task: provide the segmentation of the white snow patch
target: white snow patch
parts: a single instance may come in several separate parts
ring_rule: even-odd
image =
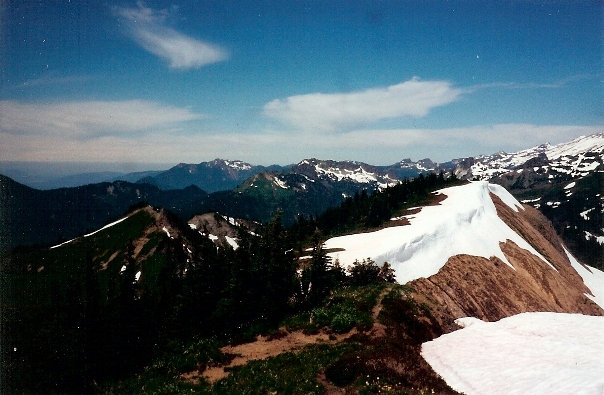
[[[283,189],[287,189],[289,188],[285,182],[277,177],[274,178],[274,183],[279,187]]]
[[[85,237],[88,237],[93,235],[99,232],[115,225],[129,218],[129,216],[127,216],[125,217],[120,219],[109,224],[108,224],[101,228],[93,232],[87,234],[83,236]]]
[[[238,224],[234,217],[221,216],[228,222],[228,223],[234,226],[238,226]]]
[[[582,278],[584,283],[591,290],[591,295],[587,294],[585,295],[597,304],[604,310],[604,272],[590,266],[581,264],[565,249],[564,249],[568,258],[572,266]]]
[[[473,324],[440,337],[422,345],[422,356],[431,366],[454,390],[470,394],[601,394],[604,389],[604,340],[595,334],[604,333],[604,317],[545,312],[519,314],[494,322],[469,321]]]
[[[325,242],[325,249],[345,249],[327,254],[333,259],[338,259],[343,266],[350,265],[357,259],[372,258],[378,265],[386,261],[390,263],[395,271],[397,280],[402,283],[436,274],[452,255],[466,254],[488,258],[497,257],[513,268],[501,250],[499,243],[510,240],[540,258],[556,271],[553,266],[527,242],[502,221],[498,216],[493,202],[488,194],[492,190],[487,182],[481,181],[437,191],[448,197],[437,206],[427,206],[409,220],[411,225],[390,227],[373,232],[362,233],[332,238]],[[503,188],[493,188],[494,192],[507,204],[520,205],[517,201]]]
[[[70,240],[69,240],[61,243],[57,245],[52,246],[48,249],[54,249],[62,246],[66,244],[70,243],[75,240],[75,238]]]
[[[600,244],[604,244],[604,236],[600,236],[592,234],[591,232],[585,231],[584,232],[586,240],[594,239]]]
[[[168,237],[172,239],[173,238],[170,234],[169,229],[168,231],[167,227],[164,226],[162,229],[167,235]]]
[[[190,223],[188,224],[190,228],[194,230],[197,229],[197,225],[192,223]]]
[[[127,268],[126,265],[123,265],[120,270],[120,274],[124,272]]]
[[[497,196],[507,205],[515,211],[518,212],[518,208],[524,209],[521,203],[520,203],[503,187],[499,185],[493,184],[488,184],[489,191],[493,193]]]
[[[135,275],[135,282],[138,282],[141,276],[142,272],[140,271],[138,271]]]
[[[573,181],[573,182],[570,183],[563,188],[565,189],[569,189],[573,188],[576,184],[577,183]]]
[[[541,200],[541,198],[536,198],[534,199],[528,199],[520,201],[523,203],[532,203],[537,202]]]
[[[219,237],[215,235],[211,234],[209,234],[208,237],[211,241],[215,241],[219,239]]]
[[[228,244],[235,250],[239,248],[239,246],[235,239],[228,236],[225,236],[225,238]]]
[[[349,179],[356,182],[361,183],[370,183],[378,181],[374,173],[368,172],[361,166],[354,170],[335,168],[330,167],[325,169],[320,166],[319,164],[315,164],[315,170],[317,174],[323,174],[330,178],[337,180],[338,182],[344,179]]]
[[[592,211],[596,209],[595,208],[591,208],[591,209],[586,210],[580,213],[580,215],[584,220],[588,221],[590,219],[588,214]]]

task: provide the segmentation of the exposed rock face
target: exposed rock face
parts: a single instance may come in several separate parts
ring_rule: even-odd
[[[604,315],[604,311],[596,304],[584,295],[591,292],[570,264],[559,239],[549,222],[541,213],[529,206],[524,206],[526,210],[514,211],[496,196],[491,194],[499,216],[503,221],[526,240],[554,266],[555,270],[541,259],[510,241],[500,244],[502,251],[516,270],[511,268],[496,257],[486,258],[464,255],[452,256],[436,275],[416,280],[410,284],[418,293],[422,293],[442,308],[434,312],[444,328],[455,329],[451,322],[457,318],[470,316],[490,321],[525,312],[547,311],[585,314],[590,315]]]
[[[206,237],[223,247],[229,246],[233,247],[237,246],[235,240],[239,237],[239,233],[242,231],[253,233],[257,230],[258,224],[248,220],[222,216],[217,213],[212,212],[194,216],[188,221],[189,227],[198,231],[202,236]]]

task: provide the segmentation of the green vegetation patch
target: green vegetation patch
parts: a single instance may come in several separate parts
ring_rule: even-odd
[[[255,394],[260,393],[315,394],[322,394],[325,389],[317,380],[317,376],[322,369],[339,358],[343,353],[352,351],[359,345],[355,343],[344,343],[336,345],[321,344],[308,346],[298,353],[289,352],[268,359],[250,362],[243,366],[234,368],[229,376],[215,384],[213,392],[220,394]]]
[[[344,286],[337,289],[326,299],[323,305],[298,314],[285,321],[285,326],[290,330],[302,330],[308,333],[315,333],[322,328],[327,328],[337,333],[346,333],[356,326],[358,330],[362,331],[370,329],[373,323],[372,314],[372,309],[376,304],[379,295],[387,285],[383,283],[375,283],[364,286]]]
[[[102,388],[102,392],[109,393],[121,393],[172,394],[198,392],[206,393],[210,391],[210,385],[205,382],[196,383],[184,380],[180,377],[182,373],[197,370],[203,370],[209,365],[216,363],[227,363],[231,357],[222,353],[219,348],[224,345],[215,339],[202,338],[193,340],[188,343],[182,343],[175,341],[170,342],[165,348],[167,350],[140,373],[130,379],[111,383]]]

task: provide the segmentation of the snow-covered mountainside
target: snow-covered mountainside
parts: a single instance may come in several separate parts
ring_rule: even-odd
[[[563,246],[549,222],[534,208],[522,205],[502,187],[481,180],[464,185],[448,188],[435,192],[444,198],[439,204],[415,209],[413,214],[405,216],[409,224],[389,227],[377,231],[330,238],[325,244],[329,256],[345,267],[357,260],[370,258],[380,265],[387,261],[395,271],[397,282],[408,283],[443,306],[443,317],[459,318],[470,315],[482,319],[493,320],[528,311],[549,311],[594,314],[604,313],[590,298],[602,293],[602,284],[576,272],[584,266],[570,264],[576,260]],[[589,273],[602,273],[596,269],[587,267]]]
[[[490,279],[490,291],[496,291],[494,284],[504,279],[503,288],[514,282],[518,282],[519,293],[532,296],[531,306],[554,308],[542,294],[556,294],[556,305],[563,311],[581,312],[584,294],[594,295],[570,263],[576,259],[565,250],[548,221],[532,207],[524,206],[502,187],[485,181],[476,181],[468,184],[444,189],[435,193],[444,199],[438,205],[416,208],[406,218],[409,225],[394,226],[375,231],[331,238],[324,244],[330,256],[344,266],[368,257],[380,265],[387,261],[395,271],[397,281],[404,283],[410,282],[438,300],[443,287],[434,287],[435,283],[446,282],[459,277],[458,289],[470,288],[459,296],[459,301],[443,300],[443,304],[449,307],[454,315],[465,313],[479,313],[480,318],[493,319],[520,312],[526,307],[520,294],[516,301],[492,304],[485,310],[478,292],[479,286],[467,286],[468,274],[479,281],[496,274],[496,280]],[[539,287],[533,288],[535,277],[539,278]],[[470,309],[470,302],[476,302]]]
[[[448,196],[440,205],[423,207],[419,213],[405,216],[412,226],[403,226],[389,227],[378,231],[332,238],[325,243],[325,248],[338,250],[330,255],[345,265],[351,264],[354,260],[369,257],[378,263],[389,262],[396,271],[397,280],[402,283],[436,274],[451,255],[468,254],[487,258],[494,256],[511,266],[498,244],[510,240],[545,260],[542,256],[498,217],[495,207],[490,197],[490,193],[495,193],[515,210],[524,208],[500,186],[483,182],[475,182],[470,184],[446,189],[437,193]]]
[[[331,238],[324,244],[330,256],[344,266],[368,257],[380,265],[387,261],[394,268],[398,282],[407,283],[420,300],[425,300],[437,308],[430,313],[448,333],[422,345],[422,355],[437,373],[455,390],[470,394],[495,393],[598,393],[604,382],[601,377],[604,342],[595,335],[604,329],[604,272],[581,264],[565,249],[548,220],[533,207],[521,204],[501,186],[480,180],[464,185],[443,189],[436,192],[442,199],[437,205],[415,208],[405,217],[409,224],[389,227],[377,231]]]
[[[514,170],[521,174],[525,169],[524,165],[530,160],[534,160],[530,164],[534,172],[546,173],[549,179],[555,178],[561,175],[565,175],[573,177],[584,176],[594,171],[603,164],[604,156],[604,132],[587,136],[582,136],[571,141],[552,146],[548,143],[513,153],[500,152],[492,155],[484,155],[459,161],[455,169],[456,175],[461,178],[488,180]]]

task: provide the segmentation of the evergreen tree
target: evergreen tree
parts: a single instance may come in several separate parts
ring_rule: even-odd
[[[323,243],[320,231],[316,231],[313,237],[312,253],[308,268],[303,273],[303,280],[302,284],[305,292],[305,300],[306,304],[313,306],[319,303],[329,292],[333,285],[329,271],[329,263],[330,259],[327,255],[323,248]]]

